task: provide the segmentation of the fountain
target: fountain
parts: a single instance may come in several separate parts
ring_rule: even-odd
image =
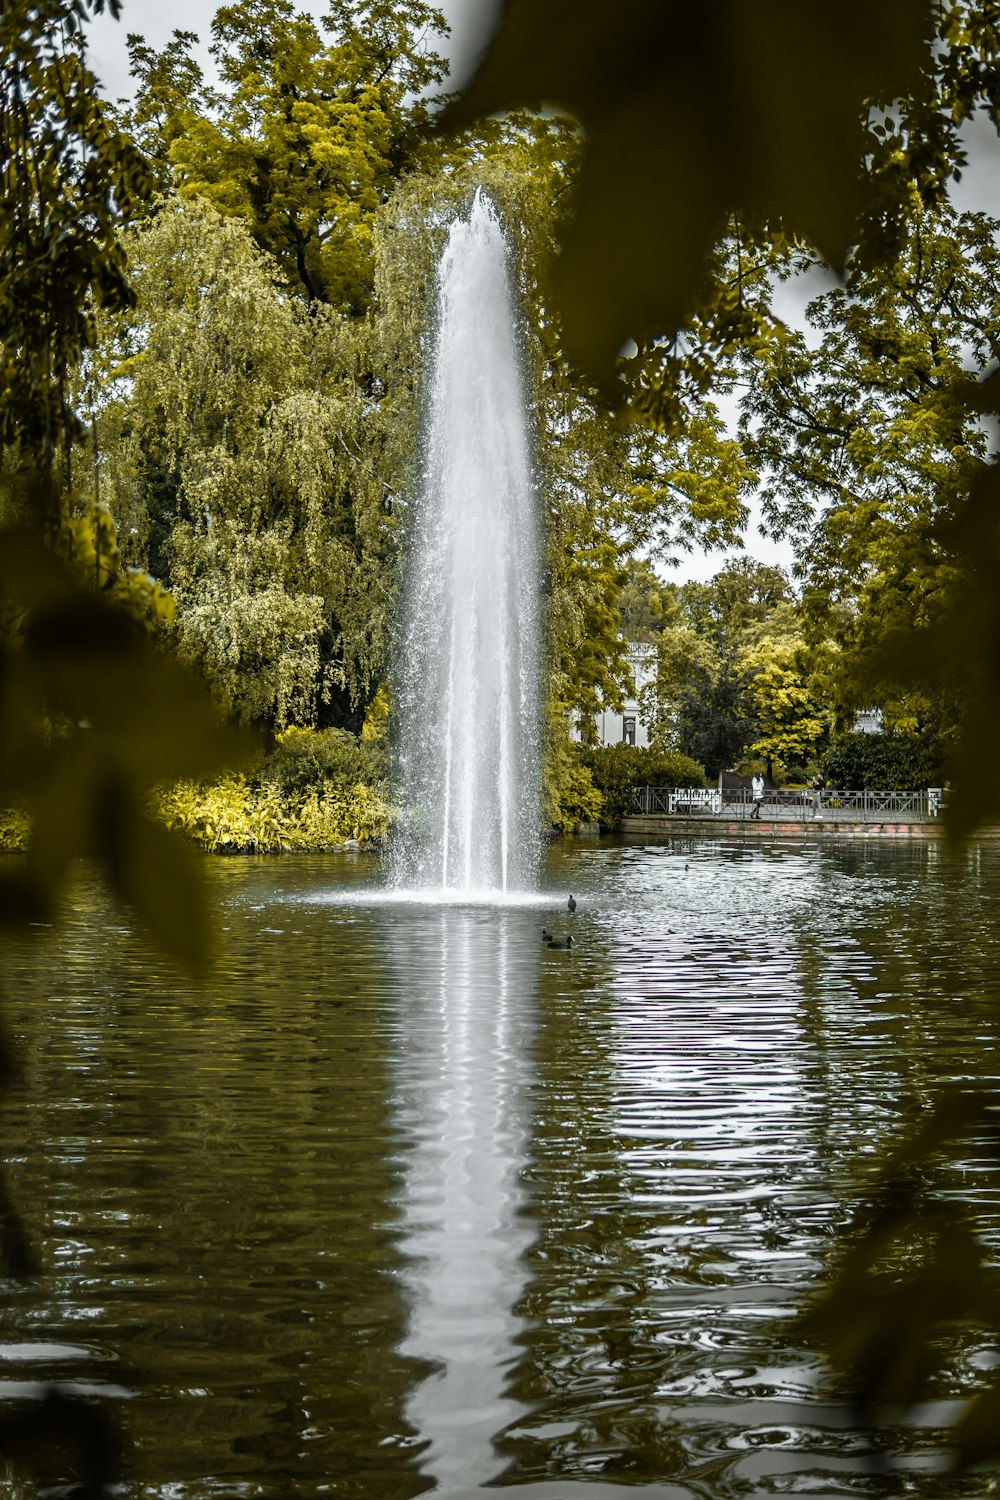
[[[467,217],[453,222],[438,268],[436,317],[429,376],[421,486],[413,520],[397,673],[398,802],[403,810],[393,865],[394,885],[467,898],[534,889],[539,853],[539,741],[540,535],[508,248],[495,209],[480,190]]]

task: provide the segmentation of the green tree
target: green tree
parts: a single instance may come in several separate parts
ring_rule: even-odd
[[[377,415],[366,402],[357,375],[360,332],[330,310],[307,311],[290,296],[274,262],[255,247],[245,226],[203,204],[178,202],[165,207],[128,241],[139,303],[130,325],[113,329],[121,356],[109,373],[119,394],[102,416],[107,494],[128,544],[129,561],[150,568],[169,589],[176,603],[176,635],[181,654],[201,667],[223,707],[245,719],[275,724],[340,722],[357,729],[382,676],[391,609],[391,521],[375,465]]]
[[[823,758],[823,769],[828,785],[848,789],[909,790],[943,785],[945,780],[942,746],[927,726],[920,726],[919,731],[869,734],[850,732],[835,738]]]
[[[36,473],[30,494],[43,505],[50,535],[58,528],[64,508],[58,494],[67,477],[52,474],[57,456],[65,462],[83,427],[72,401],[73,376],[84,353],[92,344],[94,308],[122,309],[132,300],[117,230],[122,218],[134,212],[149,183],[137,152],[111,125],[88,67],[80,27],[87,10],[66,0],[42,0],[33,6],[14,0],[0,13],[0,440],[7,466],[28,464]],[[30,493],[22,484],[20,502]]]
[[[925,208],[942,204],[949,180],[965,163],[959,127],[983,103],[1000,125],[1000,36],[992,0],[855,0],[835,11],[813,0],[790,12],[781,0],[763,0],[749,12],[740,0],[724,0],[695,14],[677,0],[658,6],[626,0],[610,18],[600,0],[505,0],[498,28],[473,80],[445,118],[462,127],[479,117],[546,102],[580,121],[587,133],[580,180],[557,271],[557,292],[572,356],[607,380],[626,340],[660,339],[668,346],[702,307],[719,347],[756,326],[742,295],[744,282],[717,276],[717,248],[728,231],[747,247],[805,243],[838,268],[859,248],[867,265],[892,263],[911,210],[913,190]]]
[[[959,215],[945,207],[935,214],[914,212],[904,250],[891,268],[876,272],[859,265],[843,287],[825,292],[809,305],[807,334],[787,330],[749,361],[743,432],[752,460],[764,477],[761,491],[771,531],[794,541],[807,615],[817,636],[833,633],[841,648],[835,688],[841,721],[875,698],[892,726],[909,727],[933,706],[884,661],[873,679],[874,652],[890,637],[935,625],[966,586],[965,571],[947,534],[991,445],[968,396],[1000,351],[1000,225],[983,215]],[[951,717],[955,712],[954,686],[945,695]]]
[[[421,0],[331,0],[323,25],[330,38],[325,41],[310,16],[295,11],[291,0],[246,0],[220,8],[213,19],[211,52],[219,72],[219,87],[208,87],[190,51],[197,37],[179,30],[160,54],[137,36],[129,37],[132,63],[139,85],[129,120],[149,154],[181,195],[207,199],[220,213],[242,219],[305,299],[355,313],[367,307],[372,285],[372,237],[375,214],[401,176],[415,164],[432,115],[427,92],[445,76],[446,64],[430,45],[448,30],[438,10]]]
[[[769,777],[780,776],[785,766],[812,760],[829,733],[831,717],[825,685],[830,673],[830,652],[806,643],[799,605],[782,570],[739,556],[707,583],[691,583],[663,590],[672,621],[657,635],[657,677],[641,693],[641,708],[655,746],[678,748],[702,760],[714,775],[751,757],[766,762]]]
[[[786,635],[764,633],[740,652],[740,664],[749,677],[747,696],[753,721],[753,732],[745,754],[765,762],[768,781],[781,780],[790,764],[802,767],[815,760],[831,733],[832,713],[819,685],[817,673],[811,669],[811,650],[801,633]]]
[[[704,668],[695,670],[694,680],[681,694],[677,709],[676,730],[678,747],[682,753],[703,765],[708,776],[713,779],[741,759],[753,735],[755,726],[749,693],[751,677],[727,657],[717,664],[714,671]]]

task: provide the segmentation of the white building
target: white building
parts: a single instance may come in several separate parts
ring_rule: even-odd
[[[643,688],[655,682],[657,669],[657,647],[652,643],[630,642],[628,648],[628,662],[634,685],[634,692],[625,696],[622,711],[606,709],[596,714],[593,720],[597,745],[627,744],[648,749],[650,740],[647,726],[640,716],[639,697]],[[579,742],[584,738],[579,722],[575,722],[571,730],[571,738]]]

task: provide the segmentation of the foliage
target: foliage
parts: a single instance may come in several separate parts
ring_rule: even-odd
[[[687,694],[713,679],[717,665],[717,653],[710,642],[688,624],[668,624],[656,639],[656,665],[654,677],[640,689],[637,696],[640,716],[647,729],[651,746],[656,750],[677,749],[679,744],[679,706]]]
[[[25,812],[15,808],[0,809],[0,853],[22,853],[27,845],[30,833],[30,822]]]
[[[389,630],[392,580],[392,526],[376,469],[378,421],[357,381],[358,337],[340,317],[319,308],[310,316],[284,289],[273,262],[253,245],[245,228],[202,204],[173,204],[132,235],[129,244],[139,302],[130,324],[109,326],[105,352],[114,394],[100,418],[105,462],[104,491],[128,542],[129,558],[162,580],[176,603],[176,634],[181,654],[204,672],[221,706],[241,718],[274,724],[341,721],[359,726],[383,671]]]
[[[863,1418],[873,1427],[886,1407],[904,1415],[924,1401],[934,1379],[972,1332],[1000,1336],[1000,1275],[978,1238],[975,1216],[958,1204],[952,1187],[955,1171],[971,1150],[996,1154],[997,1138],[993,1098],[985,1092],[964,1088],[945,1091],[935,1106],[897,1146],[856,1213],[830,1284],[797,1321],[795,1337],[824,1346],[841,1385]],[[950,1444],[956,1468],[993,1461],[1000,1452],[997,1419],[1000,1390],[995,1379],[985,1382],[964,1405],[950,1431]]]
[[[738,556],[707,583],[660,586],[659,613],[666,622],[656,637],[656,677],[639,692],[640,709],[654,747],[679,749],[701,763],[713,777],[749,758],[766,763],[768,778],[780,777],[786,764],[811,761],[828,737],[832,720],[828,686],[831,652],[807,641],[803,619],[786,575],[778,569]]]
[[[598,823],[604,807],[604,797],[595,784],[592,770],[582,760],[579,749],[570,739],[563,721],[553,726],[543,761],[543,815],[547,824],[565,833],[572,833],[579,825]]]
[[[740,670],[731,658],[723,658],[712,672],[703,668],[695,673],[693,682],[682,692],[677,709],[676,738],[680,750],[703,766],[707,775],[714,779],[724,770],[730,768],[743,756],[753,736],[755,727],[749,696],[751,678],[748,672]]]
[[[944,785],[947,775],[940,745],[933,735],[910,733],[887,733],[869,734],[853,732],[835,738],[822,760],[823,773],[829,786],[852,789],[911,790]]]
[[[707,784],[702,766],[689,757],[679,752],[663,752],[623,745],[600,747],[579,747],[577,752],[580,762],[590,773],[594,784],[603,799],[601,823],[612,828],[620,828],[623,818],[631,811],[631,794],[635,788],[649,785],[663,787],[703,787]]]
[[[956,134],[934,111],[932,95],[945,66],[928,44],[945,8],[923,0],[893,0],[841,6],[761,0],[750,9],[738,0],[698,8],[627,0],[610,15],[600,0],[507,0],[496,35],[468,89],[445,116],[460,127],[483,115],[522,107],[557,106],[581,121],[587,141],[558,273],[568,350],[583,366],[606,377],[626,339],[676,335],[703,293],[706,264],[734,209],[747,225],[811,242],[832,265],[842,265],[858,233],[858,214],[867,210],[878,249],[877,226],[894,221],[901,189],[913,177],[928,196],[940,196],[945,178],[960,157]],[[893,105],[902,99],[922,133],[911,142],[876,119],[865,128],[869,104]],[[964,44],[953,30],[953,55]]]
[[[753,721],[753,732],[746,754],[764,760],[769,780],[777,779],[776,766],[784,767],[791,763],[804,764],[813,760],[829,737],[833,714],[813,666],[812,653],[803,636],[798,632],[788,635],[762,634],[740,654],[740,665],[749,676],[747,696]]]
[[[218,9],[212,22],[212,53],[221,83],[208,87],[191,52],[195,34],[175,31],[172,42],[159,55],[134,34],[129,39],[133,71],[138,80],[136,100],[128,120],[162,174],[185,197],[206,199],[222,214],[239,218],[280,266],[286,280],[308,300],[356,313],[366,308],[371,293],[373,219],[396,182],[413,164],[431,117],[429,90],[443,78],[447,64],[428,44],[448,30],[439,12],[423,0],[331,0],[323,24],[331,39],[325,42],[310,15],[295,11],[290,0],[241,0]]]
[[[991,444],[968,397],[1000,348],[1000,226],[983,215],[958,215],[945,207],[935,214],[914,214],[904,249],[894,266],[878,273],[855,269],[845,287],[824,292],[809,305],[809,333],[784,332],[747,367],[750,385],[743,412],[743,431],[755,464],[767,477],[761,492],[772,533],[793,538],[812,637],[832,633],[840,647],[832,689],[842,723],[868,702],[877,701],[893,723],[928,714],[933,700],[926,687],[914,698],[913,663],[904,673],[880,651],[888,638],[933,626],[949,612],[966,588],[966,574],[947,535]],[[951,715],[958,713],[953,686]]]
[[[153,803],[157,817],[212,853],[262,853],[340,849],[349,839],[367,845],[382,841],[391,817],[386,782],[386,755],[384,745],[360,740],[341,729],[316,730],[293,728],[284,732],[250,770],[203,785],[184,780],[159,789]]]
[[[86,854],[100,859],[114,889],[129,903],[163,945],[195,969],[205,965],[210,941],[197,873],[183,849],[143,813],[143,788],[160,778],[212,772],[237,750],[236,741],[221,731],[196,683],[156,647],[135,615],[93,592],[32,535],[8,532],[0,538],[0,602],[5,633],[0,671],[5,732],[0,743],[0,806],[24,808],[31,826],[24,860],[2,880],[4,923],[48,919],[74,859]]]
[[[623,570],[625,575],[619,597],[620,623],[621,634],[630,642],[654,642],[658,636],[679,615],[679,609],[670,592],[665,588],[652,565],[644,558],[631,557],[626,562]]]
[[[182,833],[205,850],[215,853],[272,853],[296,851],[328,851],[341,849],[352,840],[364,845],[382,842],[390,821],[390,809],[381,791],[365,784],[345,786],[324,780],[285,792],[275,780],[234,775],[211,784],[176,783],[158,793],[154,806],[156,816],[171,830]]]
[[[138,153],[110,124],[85,61],[79,26],[86,12],[80,0],[11,0],[0,15],[0,392],[0,443],[38,471],[38,481],[21,494],[42,506],[44,522],[52,534],[59,523],[58,493],[50,474],[53,459],[79,435],[82,426],[71,405],[71,379],[77,362],[91,343],[93,304],[121,310],[132,299],[117,229],[122,215],[134,212],[149,183]]]
[[[388,778],[388,758],[384,743],[357,738],[343,729],[316,730],[291,727],[279,736],[267,759],[267,775],[284,791],[301,790],[322,780],[344,788],[360,783],[382,783]]]
[[[679,589],[676,596],[686,623],[722,653],[735,651],[753,629],[771,621],[779,607],[792,601],[794,592],[783,570],[748,557],[738,556],[732,559],[707,583],[688,582]]]

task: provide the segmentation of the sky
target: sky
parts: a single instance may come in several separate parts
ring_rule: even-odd
[[[116,23],[106,14],[93,18],[88,31],[90,62],[108,98],[115,99],[131,94],[125,38],[129,32],[139,32],[151,46],[161,47],[176,29],[194,31],[206,43],[218,0],[123,0],[122,19]],[[986,116],[967,125],[964,132],[970,160],[961,182],[953,188],[952,200],[960,210],[984,209],[1000,219],[1000,139]],[[499,9],[499,0],[437,0],[453,31],[446,49],[451,61],[452,85],[460,85],[473,68],[477,55],[488,39],[492,21]],[[761,561],[787,568],[793,559],[790,542],[776,543],[762,536],[757,527],[758,510],[751,500],[751,518],[745,534],[746,552]],[[707,580],[724,564],[723,554],[694,552],[680,557],[679,565],[668,573],[670,581]],[[802,326],[804,306],[818,288],[789,282],[777,290],[774,310],[790,324]],[[326,9],[326,0],[299,0],[299,7],[321,18]],[[727,420],[735,411],[735,403],[719,403]],[[207,65],[211,62],[205,49],[200,61]]]
[[[101,81],[105,95],[114,100],[131,94],[125,38],[129,32],[139,32],[150,45],[160,47],[169,40],[174,30],[194,31],[207,45],[212,18],[221,0],[123,0],[121,21],[115,22],[107,13],[93,18],[87,31],[91,67]],[[471,69],[499,5],[499,0],[436,0],[453,31],[445,51],[450,58],[454,83],[459,84]],[[297,0],[297,7],[319,18],[327,11],[326,0]],[[206,48],[200,61],[207,65],[209,61]]]

